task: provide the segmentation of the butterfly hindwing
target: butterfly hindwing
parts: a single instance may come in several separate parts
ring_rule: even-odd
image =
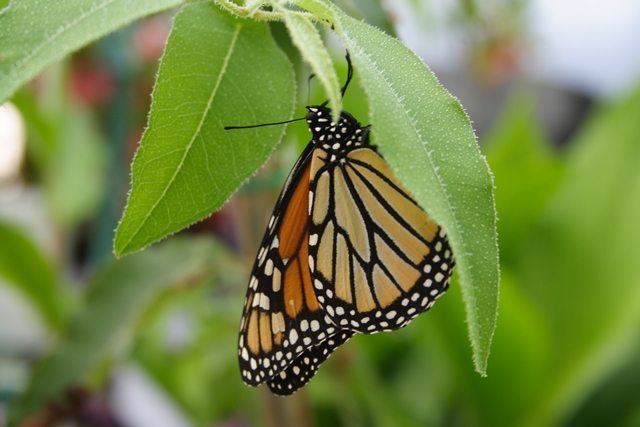
[[[336,154],[328,150],[317,149],[312,153],[311,167],[313,200],[310,222],[310,266],[314,268],[312,275],[318,300],[331,319],[337,326],[364,333],[371,333],[403,327],[419,314],[429,309],[438,297],[447,289],[453,265],[452,254],[443,231],[414,200],[399,182],[386,162],[373,147],[365,144]],[[361,132],[363,139],[368,139],[367,132]]]
[[[315,374],[319,366],[341,345],[350,339],[355,333],[354,331],[343,329],[321,342],[308,348],[283,370],[268,381],[268,386],[274,394],[283,395],[289,395],[305,385]]]

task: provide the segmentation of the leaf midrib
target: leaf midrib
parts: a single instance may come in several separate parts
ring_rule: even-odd
[[[156,201],[147,212],[134,233],[132,233],[127,241],[122,247],[120,252],[125,252],[131,243],[139,234],[160,203],[164,198],[182,169],[185,161],[191,150],[196,138],[200,133],[204,122],[211,108],[213,101],[228,67],[228,63],[236,45],[242,26],[237,23],[221,68],[214,86],[212,90],[206,106],[200,119],[198,125],[184,151],[184,153],[176,169],[165,188]]]

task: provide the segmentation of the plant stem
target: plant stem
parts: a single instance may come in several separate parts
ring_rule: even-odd
[[[283,13],[290,13],[304,16],[314,21],[323,21],[314,14],[309,12],[293,10],[286,8],[286,4],[295,4],[298,2],[286,0],[282,1],[278,0],[258,0],[253,2],[249,5],[239,5],[231,0],[215,0],[218,5],[230,13],[242,18],[250,18],[259,21],[279,21],[283,20]],[[274,11],[270,11],[262,9],[263,6],[271,6]]]
[[[281,20],[281,14],[276,12],[268,11],[261,9],[262,6],[271,2],[258,2],[250,6],[241,6],[235,3],[231,0],[216,0],[217,4],[230,13],[243,18],[251,18],[260,21],[274,21]]]

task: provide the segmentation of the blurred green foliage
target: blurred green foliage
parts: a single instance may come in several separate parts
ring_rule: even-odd
[[[59,347],[47,358],[40,362],[34,370],[30,383],[22,397],[12,406],[11,419],[16,422],[32,415],[50,400],[59,400],[65,396],[67,389],[106,359],[117,359],[138,328],[145,310],[157,295],[171,287],[187,287],[199,283],[215,265],[220,271],[224,257],[221,249],[208,239],[176,239],[160,247],[117,262],[110,263],[96,274],[86,293],[85,301],[64,330]]]
[[[9,284],[16,287],[27,296],[37,309],[43,321],[50,327],[55,330],[61,326],[65,315],[65,305],[70,298],[64,287],[59,286],[57,272],[51,263],[25,233],[18,229],[0,221],[0,278],[5,280]]]
[[[94,119],[90,112],[73,103],[69,98],[69,71],[64,64],[57,64],[51,68],[45,77],[46,81],[38,99],[26,91],[19,92],[12,100],[27,118],[26,124],[29,136],[28,155],[33,164],[37,179],[45,185],[44,191],[50,215],[61,227],[71,229],[94,214],[104,196],[106,156],[105,146]]]

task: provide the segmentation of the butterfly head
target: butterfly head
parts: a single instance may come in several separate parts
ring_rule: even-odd
[[[362,129],[361,125],[352,115],[345,111],[341,112],[340,118],[337,123],[333,121],[331,116],[332,110],[326,107],[321,105],[319,106],[306,106],[308,112],[306,116],[306,120],[313,137],[315,143],[327,144],[330,140],[334,143],[345,142],[353,137],[358,133],[358,129]]]

